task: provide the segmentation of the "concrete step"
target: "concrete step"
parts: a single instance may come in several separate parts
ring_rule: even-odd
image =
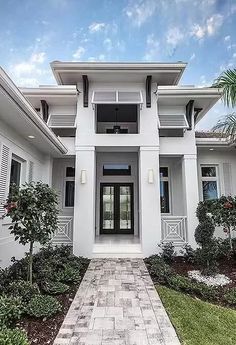
[[[112,244],[102,244],[96,243],[98,244],[94,244],[93,251],[93,257],[96,258],[142,258],[143,256],[140,244],[116,244],[118,243]]]

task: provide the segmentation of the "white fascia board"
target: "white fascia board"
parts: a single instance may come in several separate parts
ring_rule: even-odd
[[[75,85],[69,86],[65,86],[57,85],[59,86],[49,87],[27,88],[19,88],[22,93],[26,96],[52,96],[53,96],[74,97],[76,101],[77,94],[78,92]]]
[[[63,154],[67,154],[67,149],[47,125],[43,119],[39,117],[37,113],[21,92],[1,67],[0,68],[0,86],[9,98],[14,102],[24,115],[28,119],[39,129],[42,134],[47,137],[53,146],[58,151]]]
[[[221,147],[230,147],[231,145],[231,143],[225,138],[196,138],[196,145],[199,147],[212,147],[216,146]]]
[[[192,97],[206,97],[206,98],[210,97],[214,97],[218,99],[222,96],[222,91],[215,88],[206,88],[184,87],[172,86],[174,87],[168,86],[158,86],[157,93],[159,97],[168,97],[175,96],[173,97],[179,96],[179,97],[183,96],[188,97],[194,96]]]
[[[150,62],[142,63],[130,62],[132,63],[120,62],[119,63],[113,62],[66,62],[54,61],[50,63],[53,74],[56,80],[59,85],[63,84],[63,80],[61,78],[60,73],[65,72],[69,73],[80,72],[86,74],[93,72],[119,72],[126,71],[138,73],[147,73],[152,74],[159,72],[167,73],[176,72],[177,74],[175,82],[176,83],[179,81],[187,65],[188,64],[183,62],[177,63],[156,63]]]

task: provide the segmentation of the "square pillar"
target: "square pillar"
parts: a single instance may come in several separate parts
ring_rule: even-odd
[[[198,221],[196,215],[196,209],[198,205],[199,199],[198,179],[197,170],[197,154],[187,154],[183,156],[182,163],[183,182],[184,194],[184,198],[185,214],[187,217],[187,226],[188,242],[191,246],[196,247],[196,244],[194,236],[195,231],[197,224],[198,226]]]
[[[76,158],[75,181],[75,193],[74,216],[73,241],[73,253],[78,256],[85,256],[91,258],[93,249],[95,233],[95,193],[96,187],[95,178],[96,172],[95,151],[95,147],[76,147]]]
[[[140,194],[139,198],[140,232],[140,238],[142,247],[142,251],[144,256],[148,256],[157,253],[158,249],[158,245],[161,240],[161,223],[160,200],[160,188],[159,165],[159,147],[140,147],[139,160],[139,188]]]

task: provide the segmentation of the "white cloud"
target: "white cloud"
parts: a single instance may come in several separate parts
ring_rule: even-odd
[[[104,46],[107,51],[111,51],[113,47],[113,46],[112,42],[110,38],[106,38],[103,42]]]
[[[204,27],[202,27],[198,24],[194,24],[192,28],[191,35],[196,37],[198,39],[202,39],[205,35],[206,31]]]
[[[91,24],[90,24],[89,28],[89,32],[92,33],[98,32],[106,28],[106,24],[101,22],[102,23],[94,22]]]
[[[233,58],[236,58],[236,53],[234,53],[233,56]]]
[[[210,36],[214,35],[219,28],[220,28],[223,23],[223,16],[219,14],[215,14],[212,16],[207,20],[206,27],[208,35]]]
[[[32,62],[35,63],[42,63],[44,62],[46,57],[46,53],[44,52],[38,52],[40,53],[36,53],[32,54],[31,59]]]
[[[144,60],[149,61],[153,60],[157,60],[157,58],[159,54],[159,41],[155,38],[154,34],[151,34],[147,36],[146,45],[146,52],[143,58]]]
[[[203,25],[195,24],[192,26],[191,35],[191,36],[195,36],[199,40],[205,38],[203,37],[211,36],[215,35],[220,27],[222,26],[224,17],[220,14],[215,14],[213,15],[207,19]]]
[[[191,61],[195,59],[196,55],[197,54],[193,53],[190,58],[189,60]]]
[[[82,56],[83,56],[85,52],[85,48],[81,46],[79,47],[78,48],[73,55],[73,58],[79,60],[80,60]]]
[[[230,35],[228,35],[224,37],[224,39],[226,42],[231,40],[229,39],[231,38]]]
[[[44,52],[40,52],[36,53],[33,53],[28,60],[14,64],[10,65],[9,72],[16,83],[21,86],[37,86],[41,83],[39,81],[41,77],[44,77],[48,75],[49,71],[48,69],[41,66],[45,60],[46,58],[46,53]],[[30,77],[33,75],[35,77]]]
[[[124,10],[127,17],[132,20],[132,22],[135,26],[139,26],[139,27],[143,24],[153,15],[157,8],[159,2],[156,0],[141,0],[137,1],[131,0],[128,5]]]
[[[180,30],[178,27],[173,27],[168,30],[166,37],[167,43],[175,47],[179,44],[178,43],[182,41],[184,37],[184,35]]]

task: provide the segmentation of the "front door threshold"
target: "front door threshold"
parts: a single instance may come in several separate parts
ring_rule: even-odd
[[[124,243],[118,244],[117,243],[111,244],[107,244],[95,243],[93,247],[93,251],[92,256],[94,258],[143,258],[142,250],[141,245],[140,243],[130,244],[122,244]]]

